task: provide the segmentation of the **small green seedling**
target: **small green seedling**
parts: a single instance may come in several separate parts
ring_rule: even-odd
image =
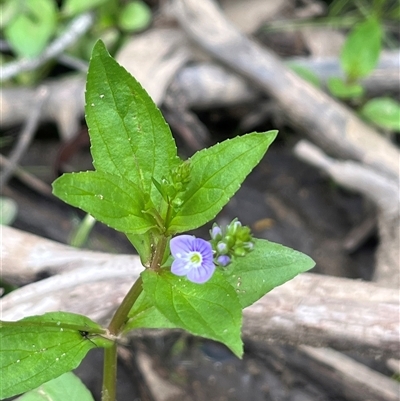
[[[187,160],[180,159],[171,132],[162,115],[140,84],[108,54],[103,43],[99,41],[94,48],[88,72],[86,91],[86,118],[90,134],[94,171],[65,174],[53,183],[54,194],[66,202],[83,210],[105,224],[125,234],[139,253],[143,266],[143,271],[115,312],[108,327],[103,327],[87,317],[65,312],[54,312],[26,318],[16,322],[1,322],[0,331],[0,399],[31,391],[47,382],[63,386],[64,380],[71,380],[65,373],[77,367],[89,350],[100,347],[104,349],[104,377],[102,401],[114,401],[116,396],[116,339],[138,328],[182,328],[193,334],[224,343],[239,358],[244,353],[241,336],[242,310],[273,289],[314,266],[314,262],[308,256],[284,246],[254,237],[248,228],[235,219],[226,228],[213,224],[208,240],[184,234],[213,220],[238,189],[245,178],[260,161],[277,135],[276,131],[243,135],[199,151]],[[74,399],[66,390],[50,399],[70,401]]]

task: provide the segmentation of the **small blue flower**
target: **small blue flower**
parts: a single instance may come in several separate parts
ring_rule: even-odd
[[[171,253],[174,258],[171,268],[172,273],[179,276],[186,276],[191,281],[195,283],[203,283],[209,280],[215,271],[215,266],[213,262],[213,251],[210,243],[202,239],[187,235],[181,235],[171,239],[170,244]]]

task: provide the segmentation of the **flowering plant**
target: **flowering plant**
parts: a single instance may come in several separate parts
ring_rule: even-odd
[[[137,328],[181,328],[191,333],[225,343],[238,358],[244,353],[241,337],[242,309],[252,304],[270,290],[314,266],[314,262],[306,255],[278,244],[252,237],[250,229],[235,219],[226,228],[213,224],[209,241],[182,233],[199,227],[213,219],[238,189],[245,178],[261,159],[276,136],[276,131],[249,134],[225,141],[198,152],[186,162],[180,159],[171,133],[160,112],[137,81],[110,57],[101,41],[94,48],[89,67],[86,90],[86,118],[90,134],[94,171],[65,174],[53,183],[54,194],[66,202],[82,209],[100,221],[125,234],[139,253],[144,269],[115,312],[108,326],[104,328],[87,317],[67,312],[53,312],[40,316],[31,316],[16,322],[1,322],[0,329],[0,394],[2,399],[43,386],[66,382],[71,376],[68,372],[77,366],[89,350],[95,347],[104,347],[104,364],[103,401],[114,401],[116,392],[116,339]],[[72,400],[64,392],[57,400]],[[82,391],[78,400],[86,400],[87,394]]]

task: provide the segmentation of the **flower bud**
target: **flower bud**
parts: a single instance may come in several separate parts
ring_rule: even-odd
[[[228,265],[231,261],[230,257],[226,255],[222,255],[217,258],[217,263],[222,266],[224,267]]]
[[[249,241],[250,242],[247,242],[243,243],[243,246],[245,250],[249,251],[253,250],[254,246],[254,243]]]
[[[237,256],[243,257],[244,256],[248,253],[247,252],[243,247],[239,247],[234,250],[234,255]]]
[[[236,242],[234,237],[230,235],[226,235],[224,239],[224,242],[227,244],[228,248],[232,248],[235,244],[235,242]]]
[[[242,225],[240,221],[236,220],[237,221],[232,222],[232,228],[234,231],[235,233],[241,226],[242,228]]]
[[[216,247],[218,253],[223,254],[227,254],[229,250],[227,244],[224,242],[219,242]]]
[[[211,239],[216,240],[220,240],[222,237],[222,233],[221,228],[217,225],[215,223],[210,231],[210,233]]]

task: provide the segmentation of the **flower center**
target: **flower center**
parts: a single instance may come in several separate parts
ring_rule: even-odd
[[[197,266],[201,265],[202,260],[202,256],[200,252],[192,252],[190,255],[189,259],[191,264],[196,267],[199,267]]]

